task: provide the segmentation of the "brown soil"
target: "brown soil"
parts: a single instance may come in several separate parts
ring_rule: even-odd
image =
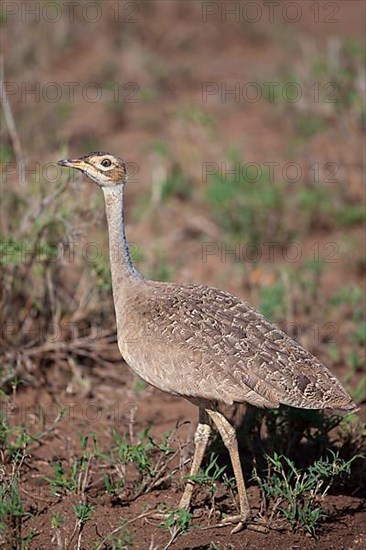
[[[24,521],[23,536],[36,530],[39,535],[28,545],[30,549],[48,549],[57,542],[56,530],[50,530],[52,518],[58,515],[64,519],[57,532],[58,536],[69,541],[76,521],[72,506],[80,503],[80,495],[62,493],[58,496],[51,496],[49,483],[44,478],[53,476],[51,465],[57,460],[68,466],[73,457],[81,455],[79,433],[95,432],[100,445],[109,448],[111,444],[110,432],[113,428],[121,433],[128,432],[131,426],[130,412],[134,411],[133,433],[137,433],[151,425],[151,435],[157,438],[177,425],[182,424],[177,433],[181,445],[192,438],[197,415],[195,407],[184,401],[164,394],[154,389],[146,390],[139,396],[131,390],[132,376],[126,366],[121,365],[120,371],[111,377],[106,374],[101,378],[85,376],[91,387],[89,395],[83,397],[75,387],[75,394],[70,387],[68,396],[65,390],[66,379],[54,368],[47,376],[52,392],[47,388],[20,390],[12,412],[15,425],[27,425],[32,433],[50,432],[40,440],[40,444],[33,444],[25,461],[27,466],[20,485],[26,511],[31,509],[33,516]],[[300,534],[288,532],[285,526],[276,525],[266,534],[247,529],[230,536],[230,527],[214,528],[220,518],[210,515],[210,502],[205,491],[196,491],[194,499],[194,525],[188,533],[180,536],[171,548],[188,549],[208,549],[213,542],[221,549],[262,548],[298,548],[350,550],[364,547],[365,539],[366,506],[364,499],[345,495],[328,496],[323,505],[327,516],[316,540]],[[81,549],[91,549],[125,520],[133,541],[130,547],[143,550],[154,544],[153,548],[164,548],[170,537],[168,532],[160,527],[158,520],[140,516],[164,503],[173,509],[179,501],[182,487],[176,474],[169,489],[159,488],[131,502],[120,502],[105,493],[102,475],[96,463],[92,461],[86,493],[89,502],[94,508],[92,518],[83,528]],[[220,487],[216,499],[216,507],[222,511],[232,507],[224,488]],[[258,489],[250,485],[248,493],[254,516],[259,510],[260,499]],[[67,410],[63,419],[55,421],[62,406]],[[39,416],[43,409],[42,424]],[[76,547],[75,540],[71,547]]]

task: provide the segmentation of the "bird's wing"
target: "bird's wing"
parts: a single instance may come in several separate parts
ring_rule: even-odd
[[[154,292],[154,285],[149,295],[145,318],[146,327],[150,335],[155,334],[158,339],[155,348],[156,357],[167,365],[165,376],[169,377],[170,368],[178,372],[167,390],[185,396],[219,400],[228,403],[246,401],[258,406],[275,407],[281,403],[304,408],[327,408],[351,410],[355,405],[340,383],[321,362],[245,302],[221,290],[197,285],[181,285],[165,284],[163,293],[160,284]]]

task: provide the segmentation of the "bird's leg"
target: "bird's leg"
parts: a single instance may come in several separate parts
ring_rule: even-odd
[[[189,476],[193,477],[197,475],[199,471],[209,438],[211,430],[211,426],[208,422],[208,418],[205,410],[200,408],[199,413],[199,422],[194,437],[195,449]],[[186,484],[183,495],[179,503],[179,507],[187,510],[189,509],[194,487],[194,481],[190,478]]]
[[[250,515],[250,509],[245,487],[243,475],[238,450],[236,432],[234,428],[229,422],[219,411],[207,410],[209,416],[216,426],[230,455],[238,491],[240,514],[236,516],[225,518],[222,523],[237,523],[236,527],[233,529],[232,533],[239,531],[248,519]]]
[[[195,449],[189,476],[195,476],[198,474],[209,438],[211,429],[206,411],[200,408],[199,411],[199,422],[194,437]],[[194,480],[189,479],[186,484],[183,494],[178,507],[187,510],[189,509],[194,487]],[[156,512],[152,517],[156,519],[163,519],[167,517],[167,514],[163,512]]]

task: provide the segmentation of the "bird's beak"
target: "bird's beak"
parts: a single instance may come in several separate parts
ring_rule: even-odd
[[[83,170],[85,167],[85,161],[81,159],[77,158],[75,159],[63,159],[59,161],[58,160],[58,165],[66,167],[77,168],[75,169]]]

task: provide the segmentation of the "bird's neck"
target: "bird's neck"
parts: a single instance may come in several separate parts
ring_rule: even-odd
[[[130,281],[143,278],[133,266],[125,233],[124,220],[124,185],[118,185],[113,187],[103,187],[109,235],[109,248],[112,278],[112,284],[114,290],[119,287],[126,284]]]

